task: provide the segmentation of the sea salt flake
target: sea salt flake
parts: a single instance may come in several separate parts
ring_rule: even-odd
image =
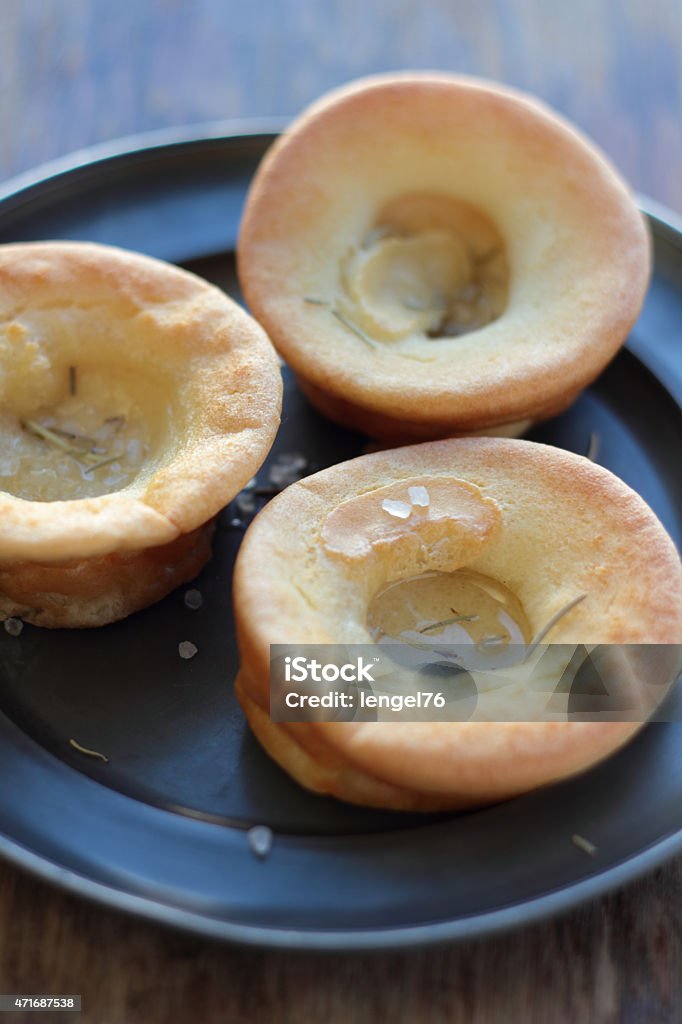
[[[412,510],[411,505],[405,502],[391,499],[384,499],[382,502],[382,509],[390,515],[401,519],[405,519],[409,517]]]
[[[259,858],[264,859],[270,853],[273,843],[274,836],[272,830],[267,826],[260,825],[252,827],[248,831],[247,836],[250,847],[253,853]]]
[[[269,468],[268,475],[270,483],[279,488],[283,488],[297,482],[305,472],[309,462],[301,453],[293,452],[285,452],[276,456],[273,465]]]
[[[189,660],[195,656],[198,652],[198,649],[196,645],[190,641],[181,641],[178,646],[178,652],[181,658],[185,660]]]
[[[285,452],[277,455],[275,459],[275,464],[284,467],[294,470],[304,470],[307,466],[308,462],[305,456],[298,452]]]
[[[427,507],[430,505],[430,497],[427,488],[423,486],[410,486],[408,489],[408,493],[412,506]]]
[[[11,617],[4,620],[4,627],[6,632],[11,636],[17,637],[22,633],[24,625],[22,619]]]
[[[187,608],[191,610],[197,610],[203,606],[203,596],[198,589],[189,589],[184,596],[184,603]]]
[[[250,492],[241,492],[235,500],[235,502],[238,512],[242,515],[249,515],[254,513],[256,509],[256,498],[254,494]]]

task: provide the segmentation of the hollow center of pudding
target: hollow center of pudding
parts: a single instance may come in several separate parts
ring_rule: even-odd
[[[125,488],[149,468],[158,455],[169,418],[169,404],[163,388],[156,382],[129,370],[106,367],[64,367],[57,372],[63,383],[52,393],[50,403],[17,394],[14,409],[5,409],[0,415],[0,489],[27,500],[40,501],[70,500],[98,496]]]
[[[376,643],[382,640],[399,641],[427,647],[432,644],[475,644],[492,650],[512,644],[528,644],[532,638],[530,623],[519,599],[507,586],[495,579],[468,569],[460,569],[454,572],[430,572],[391,583],[376,594],[368,608],[368,628]]]
[[[477,330],[498,318],[507,304],[509,275],[505,243],[499,231],[487,215],[469,204],[446,196],[415,193],[396,198],[383,207],[361,245],[349,254],[341,269],[345,295],[342,312],[372,338],[381,341],[396,341],[416,335],[424,335],[433,339],[453,337]]]

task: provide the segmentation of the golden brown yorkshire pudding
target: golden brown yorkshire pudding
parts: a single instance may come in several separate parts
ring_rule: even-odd
[[[197,573],[209,558],[214,517],[256,471],[267,454],[279,423],[281,384],[276,355],[262,329],[226,295],[194,275],[142,255],[94,244],[49,242],[1,246],[0,255],[0,617],[17,616],[41,626],[95,626],[114,621],[157,600]]]
[[[464,807],[505,798],[580,771],[621,746],[643,720],[583,721],[531,720],[276,722],[269,717],[270,644],[373,644],[384,634],[438,639],[465,621],[482,644],[490,631],[527,642],[564,609],[548,636],[553,645],[656,645],[677,664],[682,636],[682,566],[672,541],[644,501],[611,473],[579,456],[539,444],[516,440],[482,438],[441,441],[368,455],[331,468],[291,486],[268,505],[249,528],[239,554],[234,581],[234,602],[241,658],[237,692],[250,723],[266,750],[305,787],[351,802],[398,809],[429,810]]]
[[[471,78],[432,73],[405,73],[361,79],[322,98],[301,115],[265,156],[250,190],[238,245],[239,276],[247,301],[313,403],[333,420],[389,442],[402,442],[473,433],[513,435],[567,407],[616,353],[640,310],[649,276],[649,247],[644,222],[621,178],[589,141],[542,104],[515,90]]]

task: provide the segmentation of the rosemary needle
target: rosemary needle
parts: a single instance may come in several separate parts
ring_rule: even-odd
[[[336,309],[332,308],[331,311],[332,315],[347,328],[370,347],[375,348],[377,347],[377,343],[371,338],[356,324]]]
[[[102,761],[105,763],[109,763],[109,758],[100,752],[84,747],[74,739],[69,739],[69,744],[76,750],[85,755]]]
[[[69,389],[70,395],[75,396],[77,392],[76,366],[69,366]]]
[[[21,421],[22,427],[37,436],[53,445],[74,456],[87,467],[86,472],[96,469],[121,457],[121,453],[101,458],[90,451],[86,451],[72,443],[58,433],[33,420]]]
[[[82,451],[60,436],[48,428],[32,420],[21,421],[21,426],[28,431],[71,454],[83,455]]]
[[[571,838],[574,845],[590,856],[595,856],[599,848],[583,836],[579,834],[574,834]]]
[[[83,449],[86,451],[90,451],[97,443],[95,439],[83,434],[79,434],[74,432],[61,429],[61,428],[54,427],[50,428],[53,433],[69,441],[78,442],[87,447]]]
[[[103,466],[118,460],[122,457],[122,453],[119,452],[112,455],[104,457],[95,462],[88,465],[84,472],[89,473]]]
[[[544,638],[558,622],[562,618],[576,606],[586,598],[587,594],[583,593],[573,599],[556,613],[545,625],[533,639],[526,653],[526,658],[528,658],[538,646]]]
[[[418,632],[422,634],[432,631],[438,628],[445,627],[460,622],[469,622],[474,621],[479,617],[475,615],[458,615],[452,618],[442,620],[432,623],[420,628]]]
[[[376,342],[371,338],[356,324],[335,308],[332,309],[330,301],[313,296],[306,296],[302,299],[306,304],[329,308],[331,313],[349,330],[371,347],[377,347]]]

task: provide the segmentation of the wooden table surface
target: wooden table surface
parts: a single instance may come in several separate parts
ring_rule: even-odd
[[[75,149],[136,131],[215,119],[293,114],[326,88],[366,72],[396,68],[437,68],[484,74],[530,90],[564,112],[596,139],[636,188],[682,211],[682,23],[679,0],[480,0],[255,0],[251,4],[225,0],[2,0],[0,7],[0,179]],[[56,1018],[101,1024],[247,1022],[461,1022],[657,1022],[682,1020],[682,862],[681,858],[622,891],[550,922],[487,941],[409,954],[335,957],[243,951],[176,934],[62,894],[8,867],[0,865],[0,992],[83,993],[84,1013]],[[16,1013],[11,1021],[53,1019]]]

